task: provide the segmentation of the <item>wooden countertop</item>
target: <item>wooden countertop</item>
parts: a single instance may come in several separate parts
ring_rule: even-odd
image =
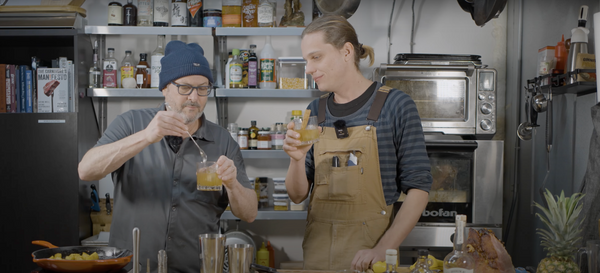
[[[290,269],[278,269],[277,271],[280,273],[338,273],[339,271],[318,270],[310,270]],[[407,273],[410,271],[409,268],[410,267],[398,267],[397,270],[398,273]],[[373,273],[371,272],[373,271],[369,270],[370,273]]]

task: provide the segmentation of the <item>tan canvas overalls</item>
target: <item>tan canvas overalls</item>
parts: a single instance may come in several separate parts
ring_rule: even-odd
[[[319,141],[314,146],[315,177],[311,196],[303,245],[304,269],[319,270],[335,270],[350,269],[352,260],[359,250],[373,248],[389,226],[392,213],[392,205],[387,206],[383,194],[379,162],[376,129],[373,125],[378,118],[390,88],[383,85],[377,93],[368,115],[369,125],[359,126],[348,128],[349,137],[338,139],[333,127],[324,127]],[[327,94],[320,98],[318,115],[319,125],[325,121]],[[351,152],[358,157],[356,166],[346,166]],[[332,167],[332,159],[336,155],[339,159],[339,167]]]

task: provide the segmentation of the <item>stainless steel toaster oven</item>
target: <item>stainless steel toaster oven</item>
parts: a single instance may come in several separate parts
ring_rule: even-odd
[[[400,90],[408,94],[416,103],[425,133],[438,133],[448,135],[459,135],[466,139],[491,139],[496,133],[497,120],[496,111],[497,107],[496,98],[496,70],[482,65],[479,55],[447,55],[425,54],[397,54],[395,64],[381,64],[379,68],[374,70],[373,79]]]

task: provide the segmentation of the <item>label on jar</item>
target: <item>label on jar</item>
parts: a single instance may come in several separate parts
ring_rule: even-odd
[[[159,85],[159,76],[161,69],[161,59],[165,56],[163,55],[155,55],[151,56],[151,87],[158,87]]]
[[[131,66],[124,66],[122,67],[121,68],[121,82],[123,82],[123,79],[128,78],[134,78],[134,68]]]
[[[122,6],[109,6],[108,9],[108,23],[109,25],[113,24],[118,25],[122,25],[123,23],[123,11]]]
[[[154,2],[154,22],[157,23],[168,23],[169,21],[169,2],[171,1],[165,0],[157,0],[155,1]]]
[[[186,3],[178,2],[172,4],[171,21],[171,25],[174,26],[187,26],[188,22],[188,18],[187,5]]]
[[[138,12],[138,17],[143,16],[150,16],[152,13],[152,0],[138,0],[138,8],[137,6]]]
[[[136,77],[136,85],[137,83],[138,87],[141,87],[144,83],[144,79],[143,74],[137,74]]]
[[[203,25],[206,27],[221,27],[222,25],[222,18],[218,16],[210,16],[206,17],[206,15],[203,19]]]
[[[259,6],[257,10],[257,14],[258,14],[257,20],[259,24],[268,24],[273,22],[273,8],[270,6]]]
[[[191,17],[195,17],[198,12],[202,6],[202,1],[200,0],[188,0],[187,7],[191,15]]]
[[[237,141],[240,148],[241,149],[247,149],[248,147],[248,136],[246,135],[238,135],[237,137]]]
[[[275,63],[275,59],[260,59],[260,82],[276,82],[275,73],[274,74]]]
[[[222,17],[222,21],[224,25],[233,25],[239,27],[241,24],[241,14],[223,14]]]
[[[103,87],[106,88],[116,88],[117,86],[117,69],[116,71],[117,62],[115,61],[104,61],[103,64]]]
[[[251,61],[249,62],[248,63],[248,86],[257,86],[258,84],[258,62],[256,61]]]
[[[260,140],[258,141],[257,142],[257,148],[260,149],[271,149],[271,141],[265,140]]]
[[[257,141],[258,143],[257,139],[249,139],[249,147],[252,148],[256,148],[257,146]]]
[[[242,82],[243,70],[243,65],[241,64],[235,63],[231,63],[229,69],[229,80],[230,84],[239,84]]]

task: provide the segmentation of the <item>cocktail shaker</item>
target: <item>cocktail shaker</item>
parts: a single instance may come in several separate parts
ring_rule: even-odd
[[[580,9],[578,24],[577,28],[572,29],[571,44],[569,51],[567,62],[566,72],[572,72],[576,70],[577,55],[580,53],[588,53],[588,36],[589,30],[585,27],[587,20],[588,6],[582,5]],[[571,75],[567,82],[568,84],[575,83],[577,79],[577,75]]]

